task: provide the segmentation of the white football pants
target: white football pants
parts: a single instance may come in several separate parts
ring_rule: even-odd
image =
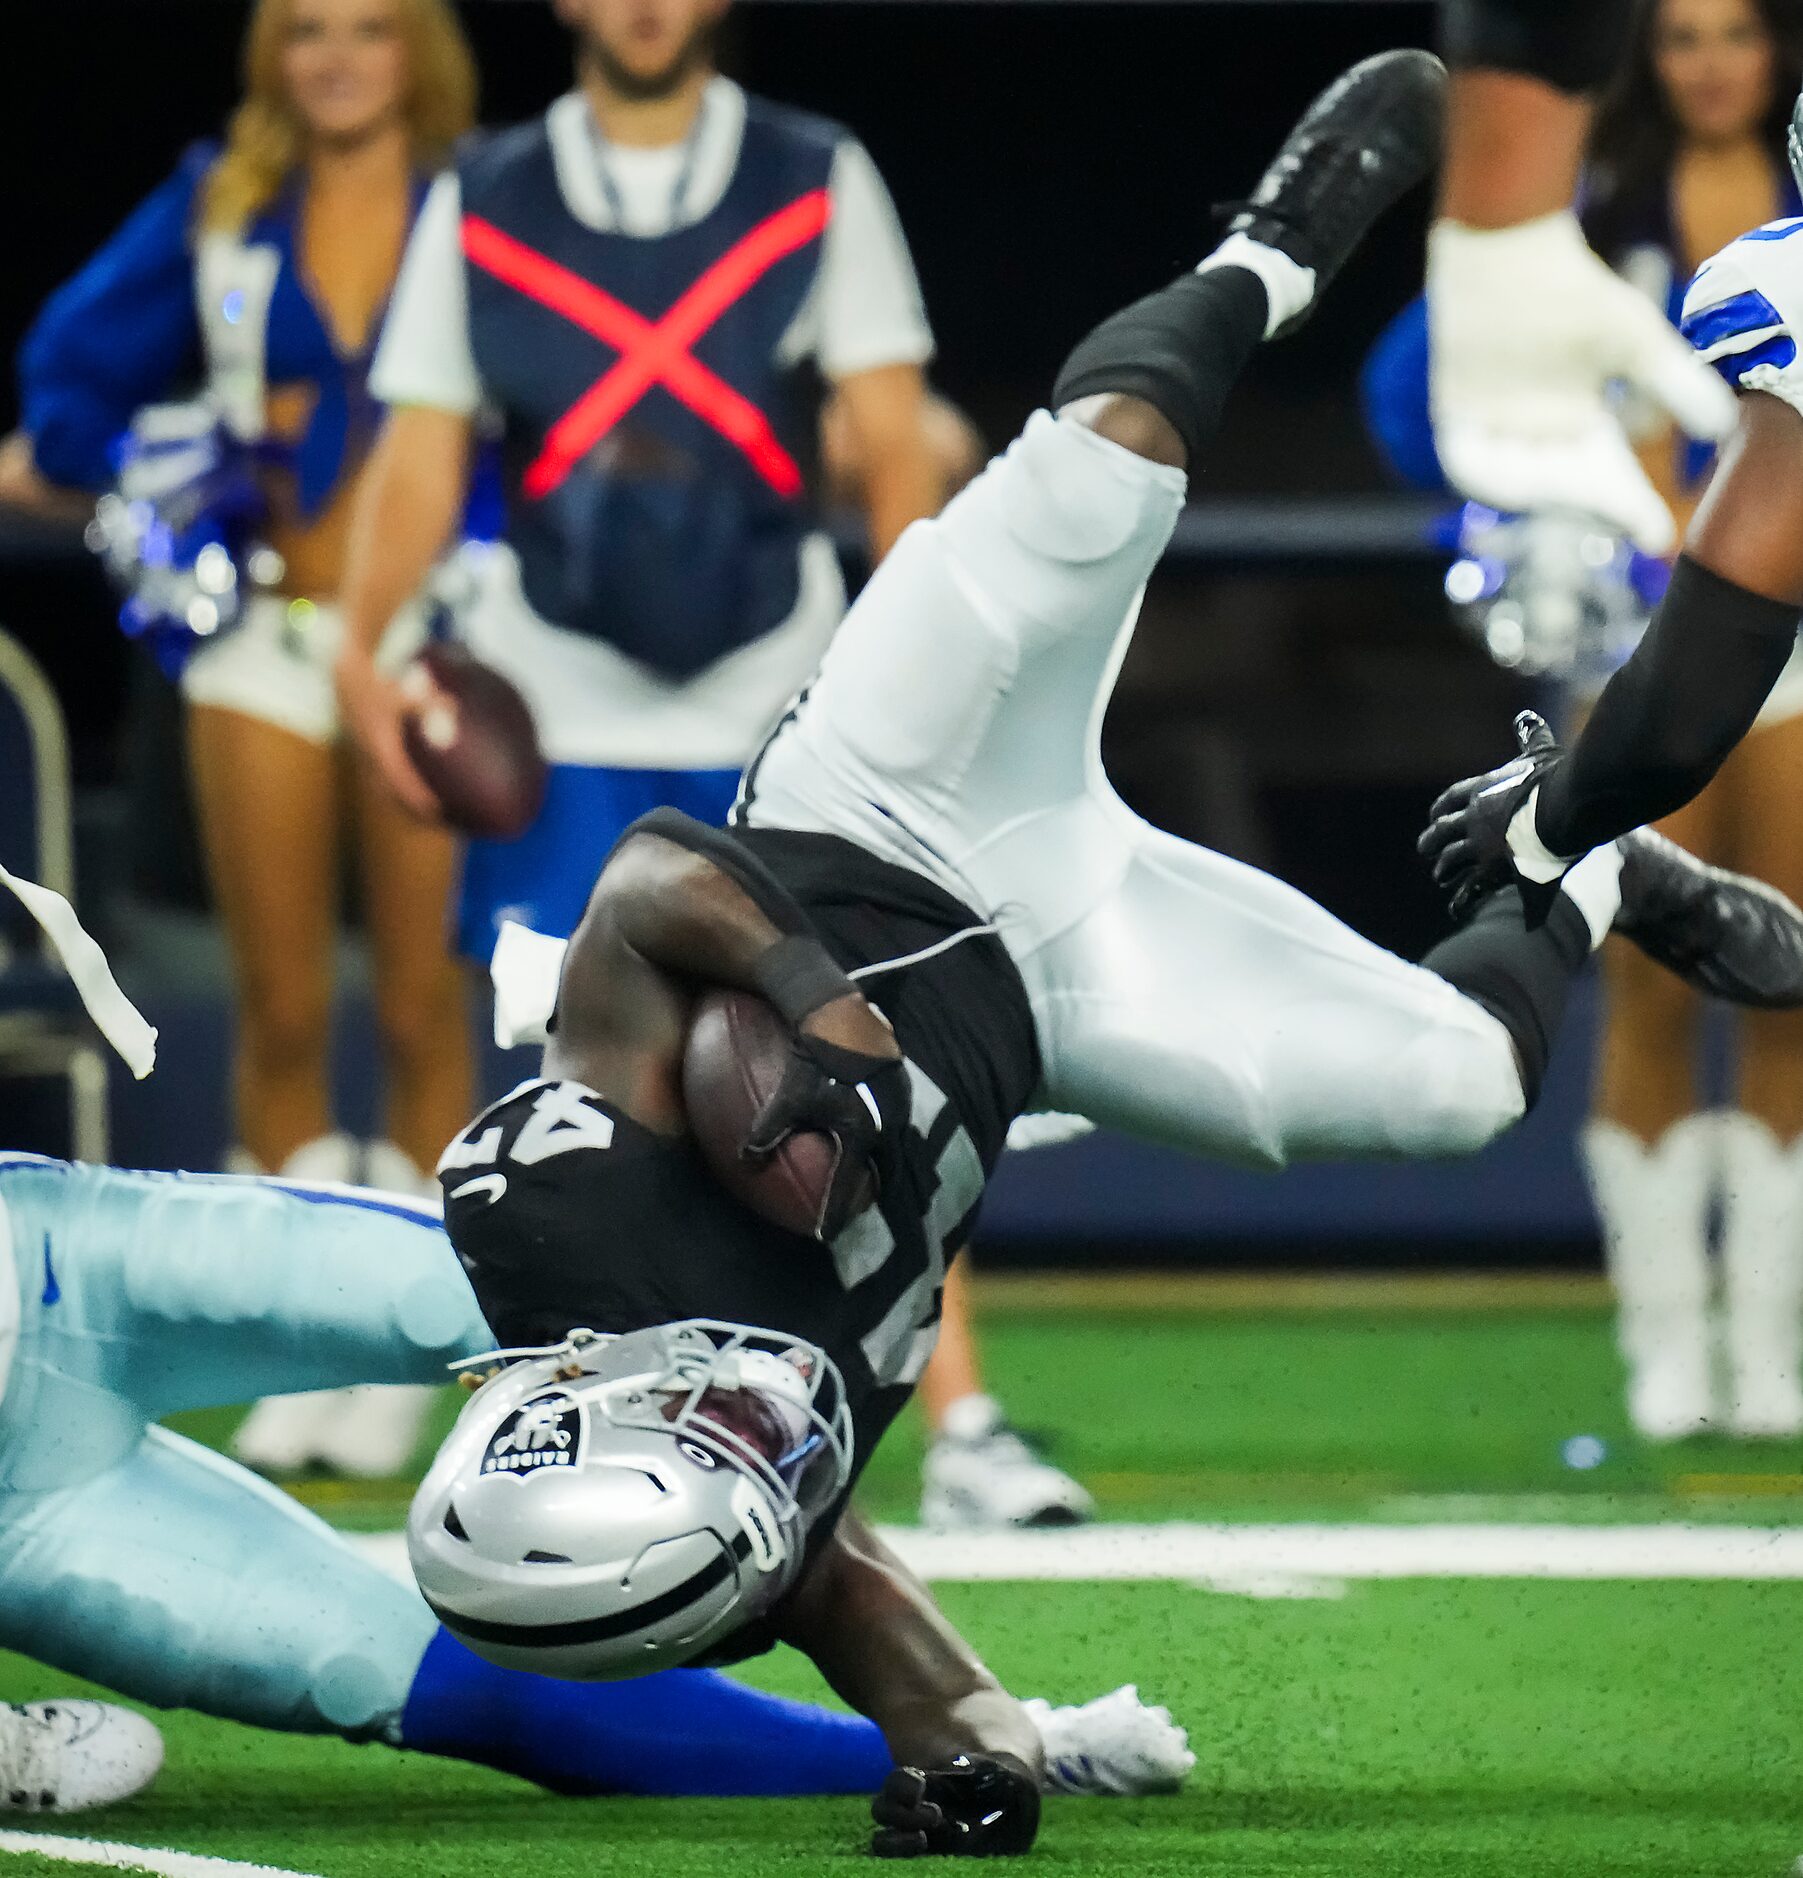
[[[1027,984],[1042,1051],[1044,1105],[1213,1157],[1278,1167],[1292,1158],[1425,1156],[1474,1150],[1521,1116],[1525,1101],[1509,1038],[1499,1021],[1437,976],[1375,947],[1295,890],[1253,869],[1159,832],[1132,814],[1109,787],[1099,759],[1100,725],[1149,578],[1184,502],[1186,478],[1042,411],[1013,446],[934,519],[911,526],[875,574],[829,649],[816,681],[747,772],[737,816],[752,825],[834,833],[931,877],[997,925]]]

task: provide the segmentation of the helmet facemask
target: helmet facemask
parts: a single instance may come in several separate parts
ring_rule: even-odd
[[[850,1475],[852,1439],[839,1371],[816,1346],[708,1319],[668,1327],[670,1346],[666,1368],[627,1392],[610,1392],[602,1399],[609,1422],[624,1428],[672,1428],[723,1464],[741,1469],[763,1489],[787,1526],[803,1532],[836,1497]]]

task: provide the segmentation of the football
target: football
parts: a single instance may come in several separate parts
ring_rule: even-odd
[[[528,705],[512,683],[457,644],[435,641],[426,645],[401,680],[406,705],[402,736],[407,754],[438,800],[446,821],[465,834],[509,840],[523,833],[536,818],[543,803],[548,773]]]
[[[789,1034],[774,1006],[750,993],[717,989],[699,999],[685,1045],[682,1082],[690,1126],[704,1160],[720,1183],[755,1214],[787,1230],[812,1237],[822,1213],[837,1161],[837,1143],[818,1131],[793,1133],[761,1166],[743,1158],[742,1149],[757,1113],[782,1080],[790,1049]],[[874,1195],[874,1181],[870,1176],[853,1212],[861,1212]]]

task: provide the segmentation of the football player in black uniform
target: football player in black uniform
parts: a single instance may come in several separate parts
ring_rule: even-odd
[[[611,855],[564,962],[543,1073],[471,1123],[442,1160],[448,1230],[504,1351],[421,1488],[408,1528],[416,1576],[443,1622],[480,1653],[566,1675],[628,1675],[678,1662],[730,1660],[781,1639],[809,1652],[844,1698],[881,1724],[899,1768],[876,1804],[878,1852],[1022,1851],[1036,1831],[1039,1748],[1023,1715],[846,1503],[853,1483],[931,1351],[943,1272],[964,1244],[1011,1119],[1035,1102],[1205,1152],[1281,1165],[1288,1156],[1446,1152],[1475,1147],[1518,1118],[1535,1092],[1569,980],[1619,915],[1656,949],[1650,882],[1670,899],[1729,890],[1660,850],[1598,853],[1568,877],[1547,920],[1530,932],[1516,894],[1498,895],[1420,967],[1381,952],[1281,883],[1147,828],[1106,789],[1095,734],[1135,611],[1235,377],[1258,345],[1300,321],[1375,217],[1433,165],[1445,74],[1428,54],[1397,52],[1358,66],[1312,105],[1218,249],[1193,273],[1102,323],[1068,360],[1048,411],[935,521],[911,528],[871,582],[804,697],[747,773],[731,830],[715,832],[665,810],[635,825]],[[758,1159],[800,1130],[835,1138],[840,1162],[813,1237],[769,1225],[712,1179],[690,1133],[681,1066],[697,994],[718,987],[761,995],[788,1027],[787,1071],[744,1145]]]

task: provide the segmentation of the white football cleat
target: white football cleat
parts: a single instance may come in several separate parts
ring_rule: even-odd
[[[315,1458],[322,1467],[347,1479],[384,1480],[404,1472],[419,1445],[424,1426],[440,1390],[431,1385],[407,1384],[399,1385],[359,1385],[337,1393],[337,1409],[315,1436]]]
[[[1126,1797],[1179,1791],[1196,1763],[1185,1730],[1173,1720],[1168,1708],[1143,1703],[1135,1685],[1127,1685],[1083,1705],[1054,1708],[1042,1698],[1023,1703],[1043,1742],[1046,1756],[1045,1791],[1104,1797]]]
[[[16,1705],[0,1703],[0,1812],[68,1814],[117,1803],[143,1790],[157,1776],[165,1754],[159,1729],[134,1711],[91,1700],[57,1700]]]
[[[349,1390],[331,1389],[264,1398],[257,1402],[229,1440],[229,1452],[234,1459],[264,1475],[277,1476],[300,1473],[319,1462],[324,1439],[341,1413]]]
[[[1080,1484],[1036,1453],[1030,1442],[1008,1424],[998,1404],[990,1397],[972,1394],[952,1404],[923,1461],[922,1523],[931,1529],[976,1531],[1066,1526],[1086,1523],[1093,1515],[1093,1500]]]
[[[260,1400],[230,1440],[229,1450],[234,1459],[262,1474],[279,1478],[314,1470],[352,1480],[384,1480],[403,1473],[417,1448],[438,1390],[434,1385],[363,1385]]]

